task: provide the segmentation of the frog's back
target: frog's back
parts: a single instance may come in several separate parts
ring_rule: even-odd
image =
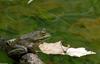
[[[50,36],[50,34],[45,30],[47,29],[41,29],[43,30],[39,30],[31,32],[27,34],[25,34],[18,39],[24,40],[23,39],[35,41],[37,40],[41,40],[46,38]]]

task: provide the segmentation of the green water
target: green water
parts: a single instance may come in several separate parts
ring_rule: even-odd
[[[41,59],[47,64],[100,64],[100,43],[100,11],[100,1],[98,0],[34,0],[32,3],[28,4],[27,5],[28,0],[0,0],[0,36],[7,38],[14,38],[22,35],[25,33],[26,33],[30,32],[39,28],[45,28],[50,32],[52,36],[46,41],[51,42],[55,42],[60,40],[64,41],[64,45],[70,44],[73,47],[84,47],[90,50],[92,50],[96,52],[98,54],[94,55],[84,56],[85,57],[78,58],[66,56],[56,55],[48,55],[41,53],[38,54]],[[7,63],[12,64],[13,62],[4,52],[0,51],[0,63]]]

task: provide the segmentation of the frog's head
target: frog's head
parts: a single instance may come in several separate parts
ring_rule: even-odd
[[[34,40],[40,40],[50,37],[50,33],[47,32],[45,28],[41,30],[36,32],[35,34],[36,36],[35,35]]]
[[[32,32],[28,34],[23,35],[20,39],[30,39],[35,41],[38,40],[42,40],[47,38],[50,37],[50,32],[49,34],[45,28],[43,28],[43,29]]]
[[[47,38],[50,37],[50,32],[49,34],[45,28],[44,28],[41,30],[35,31],[31,38],[33,38],[33,40],[42,40]]]

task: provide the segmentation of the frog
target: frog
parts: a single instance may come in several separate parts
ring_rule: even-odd
[[[19,37],[13,39],[7,40],[7,45],[10,47],[7,47],[12,49],[8,51],[8,56],[16,60],[19,60],[21,57],[22,56],[27,53],[31,53],[35,54],[36,53],[36,49],[38,49],[38,46],[41,42],[42,44],[44,40],[51,36],[50,33],[48,33],[46,29],[42,28],[44,29],[34,31],[23,35]]]

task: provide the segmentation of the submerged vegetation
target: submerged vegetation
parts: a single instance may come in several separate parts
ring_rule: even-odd
[[[96,55],[92,55],[79,58],[71,57],[67,56],[55,55],[47,55],[42,53],[38,53],[39,57],[47,64],[100,64],[100,48],[99,44],[100,40],[100,11],[100,1],[98,0],[60,0],[35,0],[29,4],[27,4],[28,0],[0,0],[0,36],[8,39],[15,38],[24,34],[35,30],[39,28],[45,28],[50,32],[52,36],[46,41],[51,42],[55,42],[61,40],[65,42],[64,45],[69,44],[74,47],[85,47],[88,49],[94,50],[97,54]],[[0,63],[7,63],[11,64],[14,62],[2,51],[0,51]]]

